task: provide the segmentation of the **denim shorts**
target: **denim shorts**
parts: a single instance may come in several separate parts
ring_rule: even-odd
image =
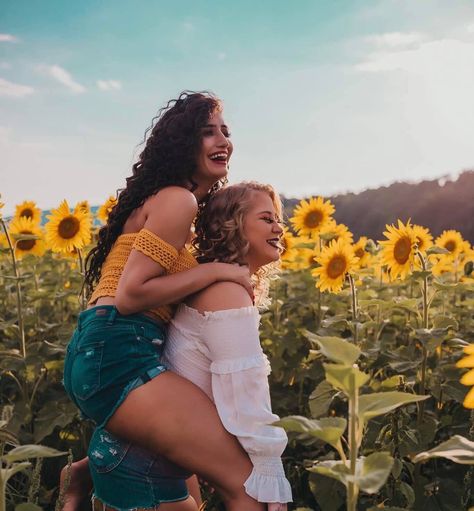
[[[165,337],[165,325],[141,314],[122,316],[112,304],[90,308],[80,314],[77,327],[68,346],[64,364],[64,385],[67,392],[84,417],[93,421],[97,426],[89,446],[89,464],[95,487],[95,496],[106,504],[119,510],[157,507],[162,502],[172,502],[186,499],[188,495],[185,479],[192,475],[161,456],[154,454],[115,437],[103,429],[106,423],[131,391],[167,370],[161,361]]]
[[[67,393],[79,409],[84,417],[91,420],[99,427],[103,427],[130,392],[166,370],[161,360],[165,336],[165,326],[142,314],[121,316],[114,305],[95,306],[80,313],[77,327],[67,348],[64,366],[64,385]]]
[[[127,511],[139,508],[157,508],[161,503],[170,502],[175,502],[186,499],[189,495],[185,480],[192,475],[160,455],[153,454],[139,447],[130,444],[119,439],[102,428],[97,428],[91,439],[88,452],[89,458],[89,467],[94,485],[94,498],[98,498],[104,504],[119,511]]]

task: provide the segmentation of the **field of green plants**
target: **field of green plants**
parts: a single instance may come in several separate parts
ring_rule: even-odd
[[[347,227],[334,221],[331,202],[316,198],[300,203],[289,222],[282,241],[282,273],[272,284],[272,304],[262,315],[261,342],[273,365],[270,379],[273,407],[290,438],[283,458],[295,497],[291,509],[320,511],[391,510],[462,511],[474,505],[474,390],[474,251],[457,231],[446,231],[434,240],[427,228],[406,221],[387,227],[382,240],[354,239]],[[84,456],[91,431],[65,393],[61,383],[65,348],[86,298],[81,294],[84,256],[94,239],[93,218],[86,201],[72,209],[64,202],[51,216],[43,230],[35,203],[24,202],[10,221],[1,218],[0,268],[0,510],[37,511],[62,507],[57,488],[61,466]],[[206,494],[207,510],[222,509],[214,494]],[[114,204],[110,200],[100,211],[103,221]]]

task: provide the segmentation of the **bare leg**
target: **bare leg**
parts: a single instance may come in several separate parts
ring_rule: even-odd
[[[244,483],[252,471],[252,465],[247,455],[235,437],[227,432],[221,422],[215,407],[204,392],[187,380],[171,372],[167,371],[149,382],[132,391],[107,424],[107,429],[114,434],[158,454],[163,455],[175,463],[201,476],[214,486],[223,499],[228,511],[265,511],[266,505],[257,502],[245,493]]]
[[[200,487],[198,479],[196,475],[194,475],[189,478],[188,478],[186,482],[188,490],[190,494],[193,498],[198,506],[198,507],[202,505],[202,500]]]
[[[72,464],[70,468],[70,481],[65,493],[63,511],[78,511],[88,503],[89,499],[89,494],[93,486],[88,464],[88,459],[87,457]],[[67,471],[67,466],[61,470],[60,479],[60,489],[65,484]]]

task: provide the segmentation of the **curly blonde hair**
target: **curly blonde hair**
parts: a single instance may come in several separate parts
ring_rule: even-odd
[[[279,196],[275,191],[272,186],[251,181],[224,187],[213,194],[196,223],[193,245],[197,253],[197,260],[201,263],[217,261],[228,263],[245,264],[245,257],[249,249],[249,244],[244,234],[244,218],[252,206],[252,202],[255,192],[263,192],[269,195],[274,205],[277,216],[281,218],[282,208]],[[269,304],[268,293],[270,280],[276,277],[280,264],[276,261],[258,269],[253,276],[255,287],[256,306],[264,307]]]

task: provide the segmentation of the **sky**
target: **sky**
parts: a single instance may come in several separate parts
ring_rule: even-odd
[[[142,143],[145,130],[160,107],[183,90],[211,90],[224,101],[224,117],[232,132],[234,151],[230,167],[230,183],[251,179],[273,184],[285,197],[335,194],[377,187],[401,180],[433,179],[474,167],[474,2],[470,0],[244,0],[183,0],[175,3],[168,0],[83,0],[74,3],[61,0],[2,0],[0,4],[0,189],[5,214],[13,212],[16,203],[34,199],[41,208],[56,207],[65,197],[71,205],[84,198],[97,205],[123,186]]]

